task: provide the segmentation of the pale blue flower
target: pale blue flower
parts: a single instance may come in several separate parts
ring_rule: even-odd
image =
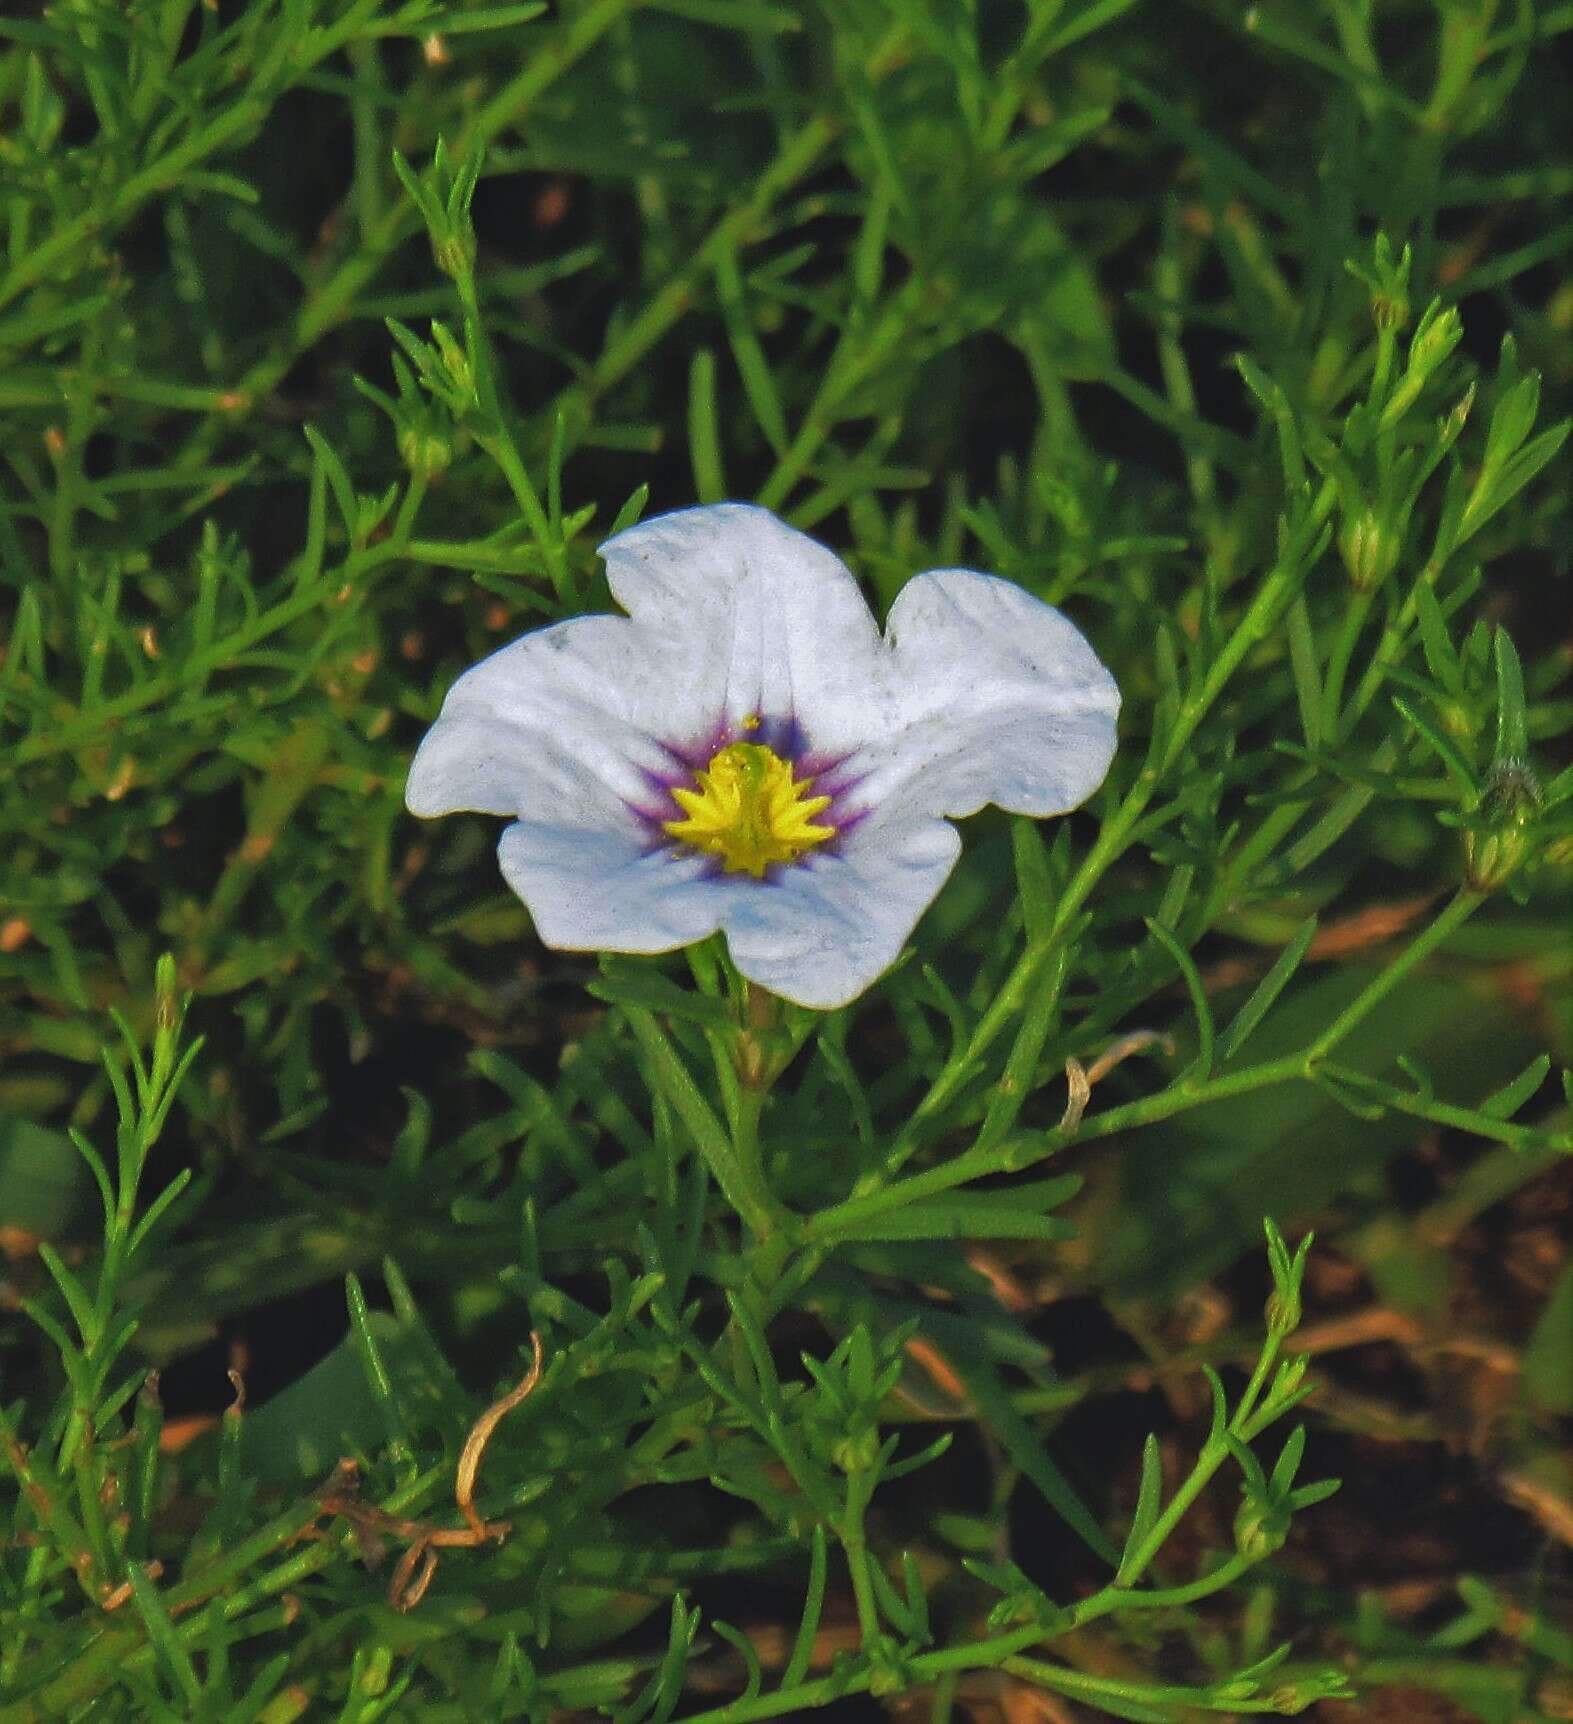
[[[652,953],[675,949],[724,930],[737,970],[766,989],[804,1005],[828,1009],[851,1001],[889,967],[956,862],[961,838],[949,821],[991,804],[1036,818],[1072,810],[1101,784],[1115,749],[1119,690],[1084,638],[1061,613],[1007,581],[963,569],[918,574],[897,595],[882,636],[853,577],[835,555],[759,507],[726,503],[653,517],[603,544],[611,592],[628,614],[579,617],[529,633],[460,676],[414,758],[405,797],[421,817],[470,810],[511,817],[498,848],[503,877],[529,908],[541,940],[554,948]]]

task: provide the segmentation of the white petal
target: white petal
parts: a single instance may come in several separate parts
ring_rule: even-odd
[[[727,899],[726,882],[712,875],[702,859],[664,850],[652,852],[631,835],[521,820],[505,829],[497,851],[504,879],[527,905],[542,943],[557,949],[652,953],[676,949],[706,937],[719,927]]]
[[[629,620],[607,616],[580,617],[533,632],[497,651],[458,678],[411,764],[405,796],[411,812],[428,817],[460,810],[529,816],[553,824],[620,824],[629,817],[621,802],[650,797],[646,772],[671,771],[675,761],[662,745],[701,726],[701,710],[685,702],[683,684],[667,673],[656,649]]]
[[[814,752],[847,751],[889,721],[881,637],[854,577],[834,554],[758,506],[725,503],[661,515],[611,538],[600,547],[612,591],[643,633],[696,692],[694,700],[734,726],[753,713],[799,721]]]
[[[888,808],[907,818],[919,813],[966,816],[990,802],[1012,812],[1041,817],[1075,808],[1102,783],[1115,750],[1119,689],[1084,638],[1067,617],[1012,583],[964,569],[927,572],[909,581],[891,607],[886,630],[894,688],[901,703],[900,717],[882,739],[871,739],[856,763],[869,769],[855,796],[880,821]]]
[[[684,946],[722,927],[742,973],[803,1005],[830,1008],[854,999],[890,965],[955,863],[961,840],[944,819],[993,802],[1025,814],[1057,813],[1083,800],[1102,779],[1112,754],[1119,693],[1088,645],[1068,620],[1011,584],[962,570],[920,575],[898,597],[883,641],[852,576],[835,556],[761,509],[728,504],[657,517],[603,545],[611,588],[629,616],[579,618],[529,634],[460,677],[411,766],[406,801],[420,815],[467,809],[515,815],[498,848],[504,876],[530,909],[543,942],[561,948],[653,952]],[[826,788],[866,814],[836,845],[762,881],[716,873],[712,861],[650,843],[677,760],[753,715],[796,722],[811,753],[853,756]]]
[[[728,899],[722,923],[733,960],[743,975],[771,991],[804,1006],[827,1010],[846,1004],[864,991],[895,961],[917,921],[943,885],[961,849],[959,833],[945,821],[934,820],[857,829],[834,854],[811,855],[762,886],[746,882]]]

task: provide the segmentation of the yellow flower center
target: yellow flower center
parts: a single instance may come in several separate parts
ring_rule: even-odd
[[[675,787],[671,794],[687,817],[662,823],[664,831],[678,841],[721,857],[725,872],[743,872],[760,879],[770,864],[793,862],[810,849],[836,836],[835,827],[815,824],[812,818],[829,806],[832,797],[809,795],[812,778],[794,779],[791,765],[763,745],[737,742],[719,750],[695,776],[697,788]]]

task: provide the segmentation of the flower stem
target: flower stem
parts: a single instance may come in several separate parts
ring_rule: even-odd
[[[768,1186],[760,1156],[758,1127],[765,1097],[764,1092],[745,1083],[740,1089],[732,1123],[729,1195],[751,1229],[761,1241],[774,1232],[785,1211]]]

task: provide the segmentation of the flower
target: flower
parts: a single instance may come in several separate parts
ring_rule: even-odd
[[[1118,689],[1084,638],[1062,614],[1004,579],[953,568],[911,578],[892,604],[883,638],[852,575],[834,554],[757,506],[723,504],[671,512],[619,533],[601,546],[612,594],[628,614],[583,616],[530,632],[461,675],[413,759],[405,795],[410,811],[425,818],[464,809],[513,817],[498,846],[503,877],[529,908],[542,941],[553,948],[650,953],[676,949],[723,929],[738,971],[763,988],[806,1006],[829,1008],[851,1001],[891,965],[958,858],[961,838],[949,821],[991,804],[1036,817],[1072,810],[1100,785],[1114,752]]]

